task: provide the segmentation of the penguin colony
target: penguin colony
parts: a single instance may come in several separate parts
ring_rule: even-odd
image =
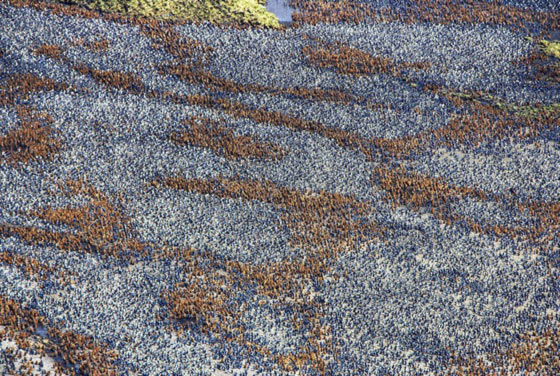
[[[294,23],[270,30],[242,24],[164,21],[94,11],[53,2],[1,0],[0,13],[0,375],[560,375],[559,286],[560,268],[560,58],[550,53],[553,33],[560,29],[560,10],[549,1],[511,0],[493,1],[460,0],[358,1],[291,0]]]

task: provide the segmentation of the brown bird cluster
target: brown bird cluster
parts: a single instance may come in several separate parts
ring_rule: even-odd
[[[140,29],[144,35],[153,40],[153,47],[157,49],[162,48],[178,61],[182,62],[188,60],[199,65],[206,65],[210,54],[215,51],[213,48],[194,39],[182,36],[174,29],[172,24],[160,23],[153,21],[149,22],[148,21],[141,23]],[[200,61],[194,59],[200,57]]]
[[[560,327],[546,329],[539,332],[535,330],[521,335],[521,340],[513,344],[507,349],[497,349],[496,353],[485,354],[487,359],[484,361],[480,358],[459,355],[455,351],[447,365],[448,369],[446,375],[476,376],[495,375],[517,375],[526,373],[551,376],[560,374],[560,334]],[[550,315],[549,320],[554,319]]]
[[[259,123],[267,123],[277,126],[283,126],[294,130],[314,132],[337,142],[340,146],[356,149],[371,157],[370,142],[358,135],[338,129],[328,127],[316,121],[304,120],[300,118],[277,111],[270,111],[260,108],[256,109],[238,102],[234,102],[224,98],[218,98],[205,94],[183,95],[164,91],[162,92],[146,88],[140,78],[135,74],[130,72],[126,73],[115,71],[106,71],[93,69],[83,65],[75,65],[71,67],[82,74],[89,76],[108,87],[126,90],[134,94],[150,97],[182,104],[186,103],[203,107],[217,109],[237,118],[247,118]],[[183,66],[175,66],[171,72],[190,82],[197,82],[201,80],[206,84],[233,92],[243,92],[244,88],[232,82],[203,73],[194,73],[191,68]],[[303,89],[294,89],[293,92],[307,96],[317,93]],[[378,109],[383,108],[383,105],[365,101],[367,105]],[[257,85],[247,85],[249,89],[255,89],[262,90]],[[341,96],[341,94],[333,92],[330,95]],[[323,95],[329,95],[324,92],[319,92]],[[172,69],[168,67],[163,69]]]
[[[317,67],[327,69],[334,69],[337,73],[347,75],[360,76],[372,74],[389,74],[395,77],[408,80],[403,71],[412,69],[417,70],[425,70],[430,68],[432,64],[428,61],[420,62],[409,62],[395,63],[391,58],[376,56],[347,45],[341,42],[329,43],[308,35],[303,35],[303,38],[313,43],[302,48],[302,55],[307,64]]]
[[[452,23],[467,24],[485,23],[513,27],[523,31],[529,33],[527,24],[534,24],[543,27],[545,35],[559,28],[560,22],[560,13],[539,11],[508,5],[502,5],[495,1],[491,2],[474,0],[457,1],[453,0],[412,0],[406,9],[397,10],[390,8],[377,8],[368,3],[352,0],[326,1],[322,0],[290,0],[290,5],[296,9],[292,16],[295,28],[304,24],[331,23],[341,22],[358,24],[367,21],[378,23],[396,21],[410,23],[419,23],[428,22],[442,24],[448,24]]]
[[[175,63],[171,64],[164,64],[159,66],[159,74],[166,75],[172,75],[187,83],[203,85],[210,90],[214,92],[241,93],[263,93],[271,95],[282,95],[322,102],[324,101],[329,102],[345,104],[359,104],[376,111],[381,111],[391,107],[387,105],[370,101],[362,96],[348,93],[344,91],[331,89],[326,90],[319,88],[310,88],[301,87],[285,88],[256,84],[242,84],[226,79],[218,77],[207,71],[198,63],[194,63],[189,65],[182,63]]]
[[[24,73],[20,74],[13,74],[9,75],[4,84],[0,87],[0,105],[5,106],[13,106],[27,99],[29,94],[45,91],[62,91],[67,89],[71,86],[65,83],[58,83],[53,80],[28,73]]]
[[[10,339],[16,341],[16,350],[7,347],[6,352],[11,359],[23,362],[26,352],[37,353],[41,356],[52,356],[55,360],[55,374],[78,375],[73,366],[78,366],[80,374],[103,376],[110,376],[118,374],[115,363],[119,353],[114,350],[108,350],[107,345],[97,343],[89,337],[69,331],[64,331],[52,324],[36,310],[23,307],[18,301],[0,295],[0,325],[6,327],[0,331],[0,340],[6,340]],[[19,375],[33,375],[34,366],[42,365],[28,361],[27,365],[23,365],[18,372]],[[47,339],[36,334],[38,327],[45,327],[47,331]]]
[[[81,74],[90,76],[96,81],[110,87],[123,89],[139,95],[145,91],[145,86],[139,77],[133,73],[127,73],[116,71],[106,71],[90,68],[84,65],[74,65],[73,68]]]
[[[172,65],[159,65],[159,74],[164,75],[172,75],[177,77],[183,81],[190,84],[201,84],[213,91],[221,91],[233,93],[243,93],[248,91],[246,87],[229,80],[217,77],[201,68],[198,68],[193,65],[179,64]]]
[[[62,48],[58,45],[54,44],[44,44],[39,46],[34,50],[34,54],[37,55],[41,55],[46,56],[52,59],[59,60],[65,59],[65,57],[63,53],[64,52]]]
[[[119,375],[118,370],[114,363],[118,358],[118,352],[115,350],[109,350],[106,344],[99,344],[90,337],[70,331],[65,331],[61,330],[56,326],[48,326],[47,335],[51,338],[46,347],[46,352],[62,359],[63,362],[59,363],[65,371],[69,370],[71,375],[79,374],[72,369],[77,366],[80,374],[95,376],[108,376]]]
[[[222,125],[222,121],[217,121],[205,118],[193,117],[183,121],[183,124],[189,126],[188,131],[171,134],[171,140],[180,145],[194,145],[210,149],[217,153],[224,154],[226,158],[234,160],[240,158],[265,158],[275,160],[281,159],[288,151],[271,142],[260,143],[251,136],[236,136],[232,130]]]
[[[4,296],[0,294],[0,326],[5,327],[0,329],[0,341],[11,340],[16,343],[16,348],[8,347],[5,349],[5,353],[12,362],[18,361],[23,364],[25,354],[31,351],[38,352],[43,355],[41,345],[38,346],[32,335],[38,327],[45,325],[46,321],[36,310],[23,308],[20,303]],[[28,364],[24,363],[18,372],[25,375],[32,375],[33,364]],[[6,370],[12,375],[16,375],[16,369],[9,364],[5,364]]]
[[[556,239],[556,244],[560,239],[558,230],[560,227],[560,202],[552,202],[536,201],[532,200],[523,202],[512,194],[506,197],[508,204],[518,208],[521,212],[525,211],[535,218],[536,222],[533,226],[516,228],[516,234],[521,237],[541,246],[535,249],[538,253],[543,252],[551,252],[551,246]]]
[[[551,243],[558,238],[557,230],[560,225],[560,203],[556,202],[531,201],[523,202],[513,194],[494,194],[478,189],[451,185],[440,178],[435,178],[408,171],[401,167],[392,167],[382,164],[373,168],[372,184],[380,187],[387,193],[383,198],[394,207],[402,205],[417,211],[422,208],[430,210],[433,215],[449,225],[462,221],[474,232],[498,236],[507,236],[529,241],[536,246],[533,251],[537,253],[551,252]],[[535,219],[535,224],[526,226],[488,225],[476,219],[469,218],[454,212],[451,203],[468,197],[483,201],[492,201],[503,207],[517,208],[521,212],[526,212]]]
[[[334,68],[339,74],[360,75],[388,73],[394,65],[392,59],[372,56],[367,53],[338,42],[334,44],[328,44],[323,42],[318,46],[304,46],[302,52],[309,64],[322,68]]]
[[[557,86],[560,82],[560,62],[558,58],[545,54],[537,44],[535,44],[533,51],[526,57],[516,60],[512,60],[513,64],[518,66],[523,65],[528,68],[528,78],[531,80],[536,80],[548,85]]]
[[[414,135],[410,135],[394,138],[388,138],[378,137],[373,139],[372,143],[375,147],[375,154],[380,158],[384,156],[400,159],[405,157],[414,151],[421,152],[427,146],[424,133]]]
[[[134,230],[129,226],[129,218],[124,215],[117,202],[111,202],[107,196],[95,188],[85,180],[66,180],[66,187],[59,183],[61,189],[67,188],[62,193],[67,196],[79,194],[89,197],[90,201],[87,205],[76,208],[68,206],[61,208],[55,208],[47,207],[35,210],[25,211],[19,211],[20,215],[37,218],[51,223],[57,226],[64,226],[74,231],[54,231],[41,229],[34,226],[19,226],[8,224],[0,224],[0,236],[18,236],[26,242],[33,244],[55,244],[60,250],[68,250],[97,253],[104,256],[119,257],[127,257],[129,261],[134,262],[132,252],[144,252],[144,245],[136,239]]]
[[[463,140],[467,134],[469,140],[473,140],[479,143],[509,137],[523,139],[538,137],[542,131],[549,131],[560,125],[560,110],[553,108],[549,108],[539,103],[531,105],[521,105],[505,104],[501,102],[485,104],[479,99],[484,97],[484,93],[470,93],[464,98],[455,98],[451,101],[457,106],[466,110],[464,115],[454,116],[451,122],[451,128],[458,132],[458,136]],[[445,138],[448,143],[453,135],[446,134],[444,130],[442,134],[435,133],[439,138]],[[444,92],[442,94],[450,98],[451,94]]]
[[[44,281],[47,277],[48,274],[55,274],[55,269],[37,260],[36,258],[28,256],[24,256],[5,251],[2,252],[0,252],[0,263],[11,265],[17,265],[24,272],[27,277],[34,276]]]
[[[334,23],[341,22],[358,24],[362,22],[366,19],[374,20],[380,22],[396,20],[396,15],[387,8],[377,10],[363,2],[343,0],[337,1],[320,1],[298,0],[290,0],[289,4],[297,10],[292,14],[293,26],[298,27],[304,24],[308,24],[315,25],[319,23]]]
[[[414,0],[412,8],[406,13],[405,18],[406,22],[412,23],[425,22],[431,22],[445,24],[455,23],[464,24],[469,23],[473,24],[478,23],[484,23],[518,28],[520,30],[529,33],[528,24],[537,24],[543,27],[546,31],[550,32],[558,29],[560,22],[560,13],[556,12],[551,12],[537,11],[509,5],[504,5],[500,4],[496,1],[492,2],[473,0],[464,0],[460,2],[452,0]]]
[[[52,117],[46,113],[40,112],[34,112],[27,107],[17,106],[16,110],[19,116],[18,127],[9,131],[5,134],[0,136],[0,152],[5,153],[6,157],[1,159],[0,162],[6,162],[10,165],[17,168],[32,161],[39,160],[53,160],[62,147],[62,141],[58,138],[52,136],[57,132],[49,126],[53,121]]]
[[[0,87],[0,105],[15,108],[19,119],[17,128],[11,129],[5,134],[0,136],[0,150],[5,156],[0,162],[6,162],[12,166],[18,168],[25,164],[38,159],[52,160],[62,147],[62,141],[54,135],[55,131],[50,126],[54,120],[47,112],[39,112],[24,104],[31,94],[44,91],[59,91],[66,90],[71,87],[64,82],[60,83],[50,79],[27,73],[23,74],[11,74]]]
[[[212,312],[221,312],[222,324],[227,323],[233,309],[226,309],[223,304],[226,296],[235,296],[235,291],[214,290],[227,286],[240,288],[254,286],[263,303],[270,302],[276,305],[292,307],[293,313],[291,323],[296,330],[306,330],[313,334],[308,339],[308,346],[293,354],[277,354],[273,358],[279,365],[289,372],[310,367],[324,374],[327,366],[326,355],[335,356],[336,348],[328,336],[329,331],[322,319],[323,305],[315,300],[310,290],[313,281],[321,281],[329,271],[337,255],[350,249],[373,234],[384,236],[387,230],[365,219],[372,212],[369,203],[357,201],[352,197],[334,193],[306,191],[302,192],[279,186],[271,181],[242,180],[237,176],[232,178],[220,177],[213,179],[188,179],[176,177],[154,180],[151,184],[156,187],[177,189],[235,199],[258,200],[286,209],[281,221],[291,230],[290,245],[305,251],[305,259],[286,260],[255,265],[232,260],[219,260],[207,256],[205,260],[209,265],[209,270],[205,272],[188,265],[194,278],[213,283],[203,285],[209,297],[202,290],[196,296],[196,302],[188,286],[181,286],[176,294],[170,295],[170,306],[176,307],[176,319],[199,315],[197,306],[204,306]],[[246,340],[244,335],[238,335],[235,340],[245,345],[248,349],[266,356],[271,352]],[[228,333],[236,332],[243,323],[223,330]],[[211,300],[220,296],[224,297],[217,301]]]
[[[84,18],[101,18],[102,14],[99,12],[91,11],[87,9],[82,7],[72,6],[66,6],[59,3],[53,3],[44,1],[26,0],[0,0],[0,2],[8,3],[11,6],[18,8],[26,7],[27,8],[31,8],[42,11],[49,11],[53,14],[60,15],[72,16],[76,16]]]
[[[107,71],[90,68],[82,64],[72,64],[68,58],[64,54],[64,49],[57,45],[49,44],[44,44],[37,47],[33,52],[38,55],[43,55],[67,64],[76,71],[84,75],[92,78],[96,81],[108,87],[113,88],[126,90],[132,93],[141,94],[147,91],[141,79],[135,74],[131,72]],[[64,90],[69,88],[68,84],[62,83],[58,84],[49,79],[35,78],[27,78],[24,82],[31,86],[29,90],[37,91],[44,88],[44,90]],[[79,91],[84,91],[84,89],[76,87],[70,87],[74,90]]]
[[[387,193],[386,200],[392,203],[393,208],[401,205],[410,206],[415,209],[431,207],[432,213],[436,214],[435,210],[439,210],[443,211],[440,219],[449,219],[451,216],[448,208],[450,203],[463,198],[470,197],[482,200],[487,200],[490,195],[478,189],[459,187],[450,185],[441,178],[435,178],[412,172],[408,172],[404,167],[392,167],[385,165],[375,166],[372,172],[372,184],[379,186]]]
[[[189,273],[186,280],[176,285],[174,290],[165,292],[162,296],[168,301],[170,308],[169,312],[171,318],[182,322],[186,328],[193,329],[192,324],[199,324],[202,332],[206,334],[211,333],[231,338],[236,337],[236,333],[243,329],[239,322],[243,313],[241,309],[236,309],[230,302],[235,291],[226,284],[226,277],[213,271],[208,271],[197,265],[192,265],[187,269]]]
[[[105,51],[110,48],[110,43],[108,40],[104,39],[91,41],[81,38],[78,39],[74,41],[74,45],[79,46],[81,46],[93,52],[101,52]]]

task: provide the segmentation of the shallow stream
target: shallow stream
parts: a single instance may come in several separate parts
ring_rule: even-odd
[[[289,6],[289,0],[268,0],[266,5],[266,9],[274,14],[278,18],[279,22],[284,24],[292,22],[292,14],[295,9]]]

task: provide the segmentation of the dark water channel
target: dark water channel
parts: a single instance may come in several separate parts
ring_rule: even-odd
[[[275,14],[281,24],[288,24],[292,22],[292,13],[294,12],[294,8],[288,6],[289,0],[268,0],[266,4],[266,9],[271,12]]]

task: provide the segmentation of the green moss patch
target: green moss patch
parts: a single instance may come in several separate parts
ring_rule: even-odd
[[[553,56],[557,58],[560,58],[560,41],[553,41],[541,40],[539,43],[542,51],[546,54],[550,56]]]
[[[560,103],[555,103],[553,104],[539,107],[533,106],[513,106],[516,115],[526,117],[532,118],[536,118],[539,114],[543,113],[548,116],[560,116]]]
[[[166,20],[184,20],[198,22],[206,21],[217,24],[237,23],[272,28],[279,28],[280,24],[275,16],[264,7],[264,0],[54,0],[57,2],[84,6],[92,10],[97,10],[108,12]]]
[[[455,97],[464,100],[469,100],[483,104],[490,105],[504,111],[507,111],[515,116],[534,119],[542,115],[551,116],[560,116],[560,103],[555,103],[548,105],[517,105],[505,102],[504,100],[500,98],[487,93],[481,93],[459,92],[448,90],[442,90],[442,94],[443,94],[449,97]]]

